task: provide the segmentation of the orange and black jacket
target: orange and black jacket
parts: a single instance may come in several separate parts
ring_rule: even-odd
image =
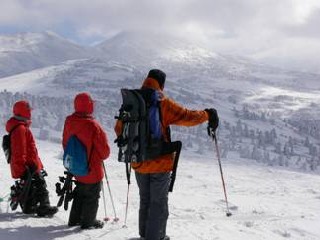
[[[167,97],[163,96],[160,105],[162,120],[162,132],[168,142],[169,137],[166,130],[170,125],[189,126],[194,126],[202,123],[208,120],[209,117],[206,111],[189,110],[183,107]],[[159,157],[150,161],[145,161],[141,163],[131,163],[134,170],[140,173],[161,173],[168,172],[172,171],[173,166],[173,162],[174,154],[168,154]],[[143,83],[143,88],[150,88],[156,90],[161,91],[159,84],[156,80],[151,78],[147,78]],[[115,131],[118,136],[122,133],[122,122],[118,120],[115,126]]]

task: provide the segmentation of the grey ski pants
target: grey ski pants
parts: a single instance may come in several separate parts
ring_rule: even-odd
[[[166,226],[169,213],[168,210],[168,189],[170,181],[170,173],[165,173],[143,174],[135,172],[136,178],[139,189],[140,200],[139,219],[139,232],[140,236],[145,238],[145,240],[160,240],[166,236]]]

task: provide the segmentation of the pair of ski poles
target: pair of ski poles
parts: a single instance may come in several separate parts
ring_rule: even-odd
[[[104,172],[105,178],[107,185],[111,201],[113,209],[114,215],[113,221],[116,222],[120,221],[119,220],[119,217],[118,219],[116,212],[113,198],[109,182],[106,170],[104,163],[102,163]],[[105,197],[104,183],[102,187],[103,198],[104,208],[105,216],[104,221],[106,222],[110,220],[110,219],[107,215],[107,211]]]
[[[209,127],[208,128],[208,133],[209,135],[212,139],[214,143],[215,148],[218,161],[219,165],[220,172],[223,188],[225,198],[226,206],[226,216],[228,217],[232,216],[232,214],[229,209],[229,206],[227,196],[226,188],[223,174],[221,161],[219,148],[218,145],[216,133],[214,130]],[[128,180],[127,200],[126,204],[125,221],[123,227],[128,227],[126,226],[128,207],[129,190],[130,184],[130,180]],[[130,178],[131,166],[130,164],[127,174],[129,175],[129,179]]]
[[[232,213],[230,212],[228,202],[227,195],[224,178],[222,168],[221,162],[220,153],[217,140],[216,132],[212,129],[209,126],[208,129],[208,133],[209,135],[212,139],[215,147],[217,158],[219,165],[220,172],[223,188],[226,205],[226,216],[228,217],[232,216]]]

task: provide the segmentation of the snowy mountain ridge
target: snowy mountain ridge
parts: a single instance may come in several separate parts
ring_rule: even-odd
[[[36,111],[33,126],[38,129],[40,138],[59,142],[65,116],[72,112],[72,100],[75,94],[81,91],[89,91],[97,101],[96,118],[113,134],[114,118],[121,104],[120,88],[139,88],[149,68],[162,68],[167,74],[165,94],[189,108],[201,109],[214,107],[218,109],[221,120],[219,131],[223,157],[228,158],[228,153],[237,152],[242,158],[248,158],[269,165],[278,165],[298,169],[319,172],[320,160],[318,154],[320,147],[320,122],[318,118],[320,109],[318,105],[320,86],[316,84],[319,76],[315,74],[284,70],[261,64],[253,63],[246,59],[233,56],[224,56],[176,39],[171,41],[166,39],[139,38],[139,34],[128,33],[118,35],[111,39],[94,47],[93,57],[80,58],[69,60],[8,77],[0,78],[0,102],[4,109],[2,113],[2,124],[9,117],[12,102],[20,98],[31,99]],[[185,130],[178,127],[173,128],[174,137],[183,140],[185,150],[201,153],[212,150],[203,125]],[[65,104],[65,107],[57,108],[57,105]],[[157,44],[155,49],[152,43]],[[98,51],[101,55],[96,55]]]
[[[51,32],[45,32],[43,33],[23,33],[11,35],[6,35],[0,36],[0,77],[3,77],[12,75],[59,63],[63,61],[88,57],[89,53],[86,47],[82,47]]]
[[[27,50],[29,46],[34,47],[41,44],[46,41],[50,41],[50,39],[54,39],[58,40],[59,39],[65,43],[66,39],[64,39],[58,35],[53,32],[47,31],[46,32],[40,33],[27,33],[29,32],[9,35],[4,35],[0,37],[0,41],[1,45],[0,48],[0,52],[21,51],[25,51]]]

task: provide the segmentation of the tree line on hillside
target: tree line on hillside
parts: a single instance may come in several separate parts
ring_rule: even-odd
[[[286,120],[275,120],[271,116],[264,112],[257,113],[249,110],[245,105],[240,110],[233,108],[235,122],[230,122],[222,120],[218,132],[219,145],[221,148],[221,156],[227,159],[230,151],[238,152],[241,158],[251,159],[266,165],[275,166],[292,167],[310,171],[318,171],[320,166],[319,147],[319,142],[317,136],[314,132],[314,128],[304,127],[300,127],[295,123],[290,122]],[[73,97],[54,97],[33,95],[28,93],[12,93],[4,90],[0,94],[0,106],[3,111],[0,114],[1,123],[3,127],[6,121],[12,114],[11,109],[14,102],[21,99],[25,99],[29,100],[34,109],[32,127],[39,130],[37,137],[43,140],[48,140],[60,143],[65,117],[73,112]],[[118,114],[118,110],[121,104],[121,98],[120,93],[112,92],[108,90],[96,90],[94,94],[98,97],[96,105],[95,116],[112,137],[115,120],[114,116]],[[191,128],[172,127],[172,140],[178,139],[183,142],[183,148],[194,151],[199,154],[203,154],[209,151],[213,151],[213,145],[211,139],[207,136],[205,124]],[[179,98],[183,98],[184,92]],[[173,97],[179,97],[179,95]]]

